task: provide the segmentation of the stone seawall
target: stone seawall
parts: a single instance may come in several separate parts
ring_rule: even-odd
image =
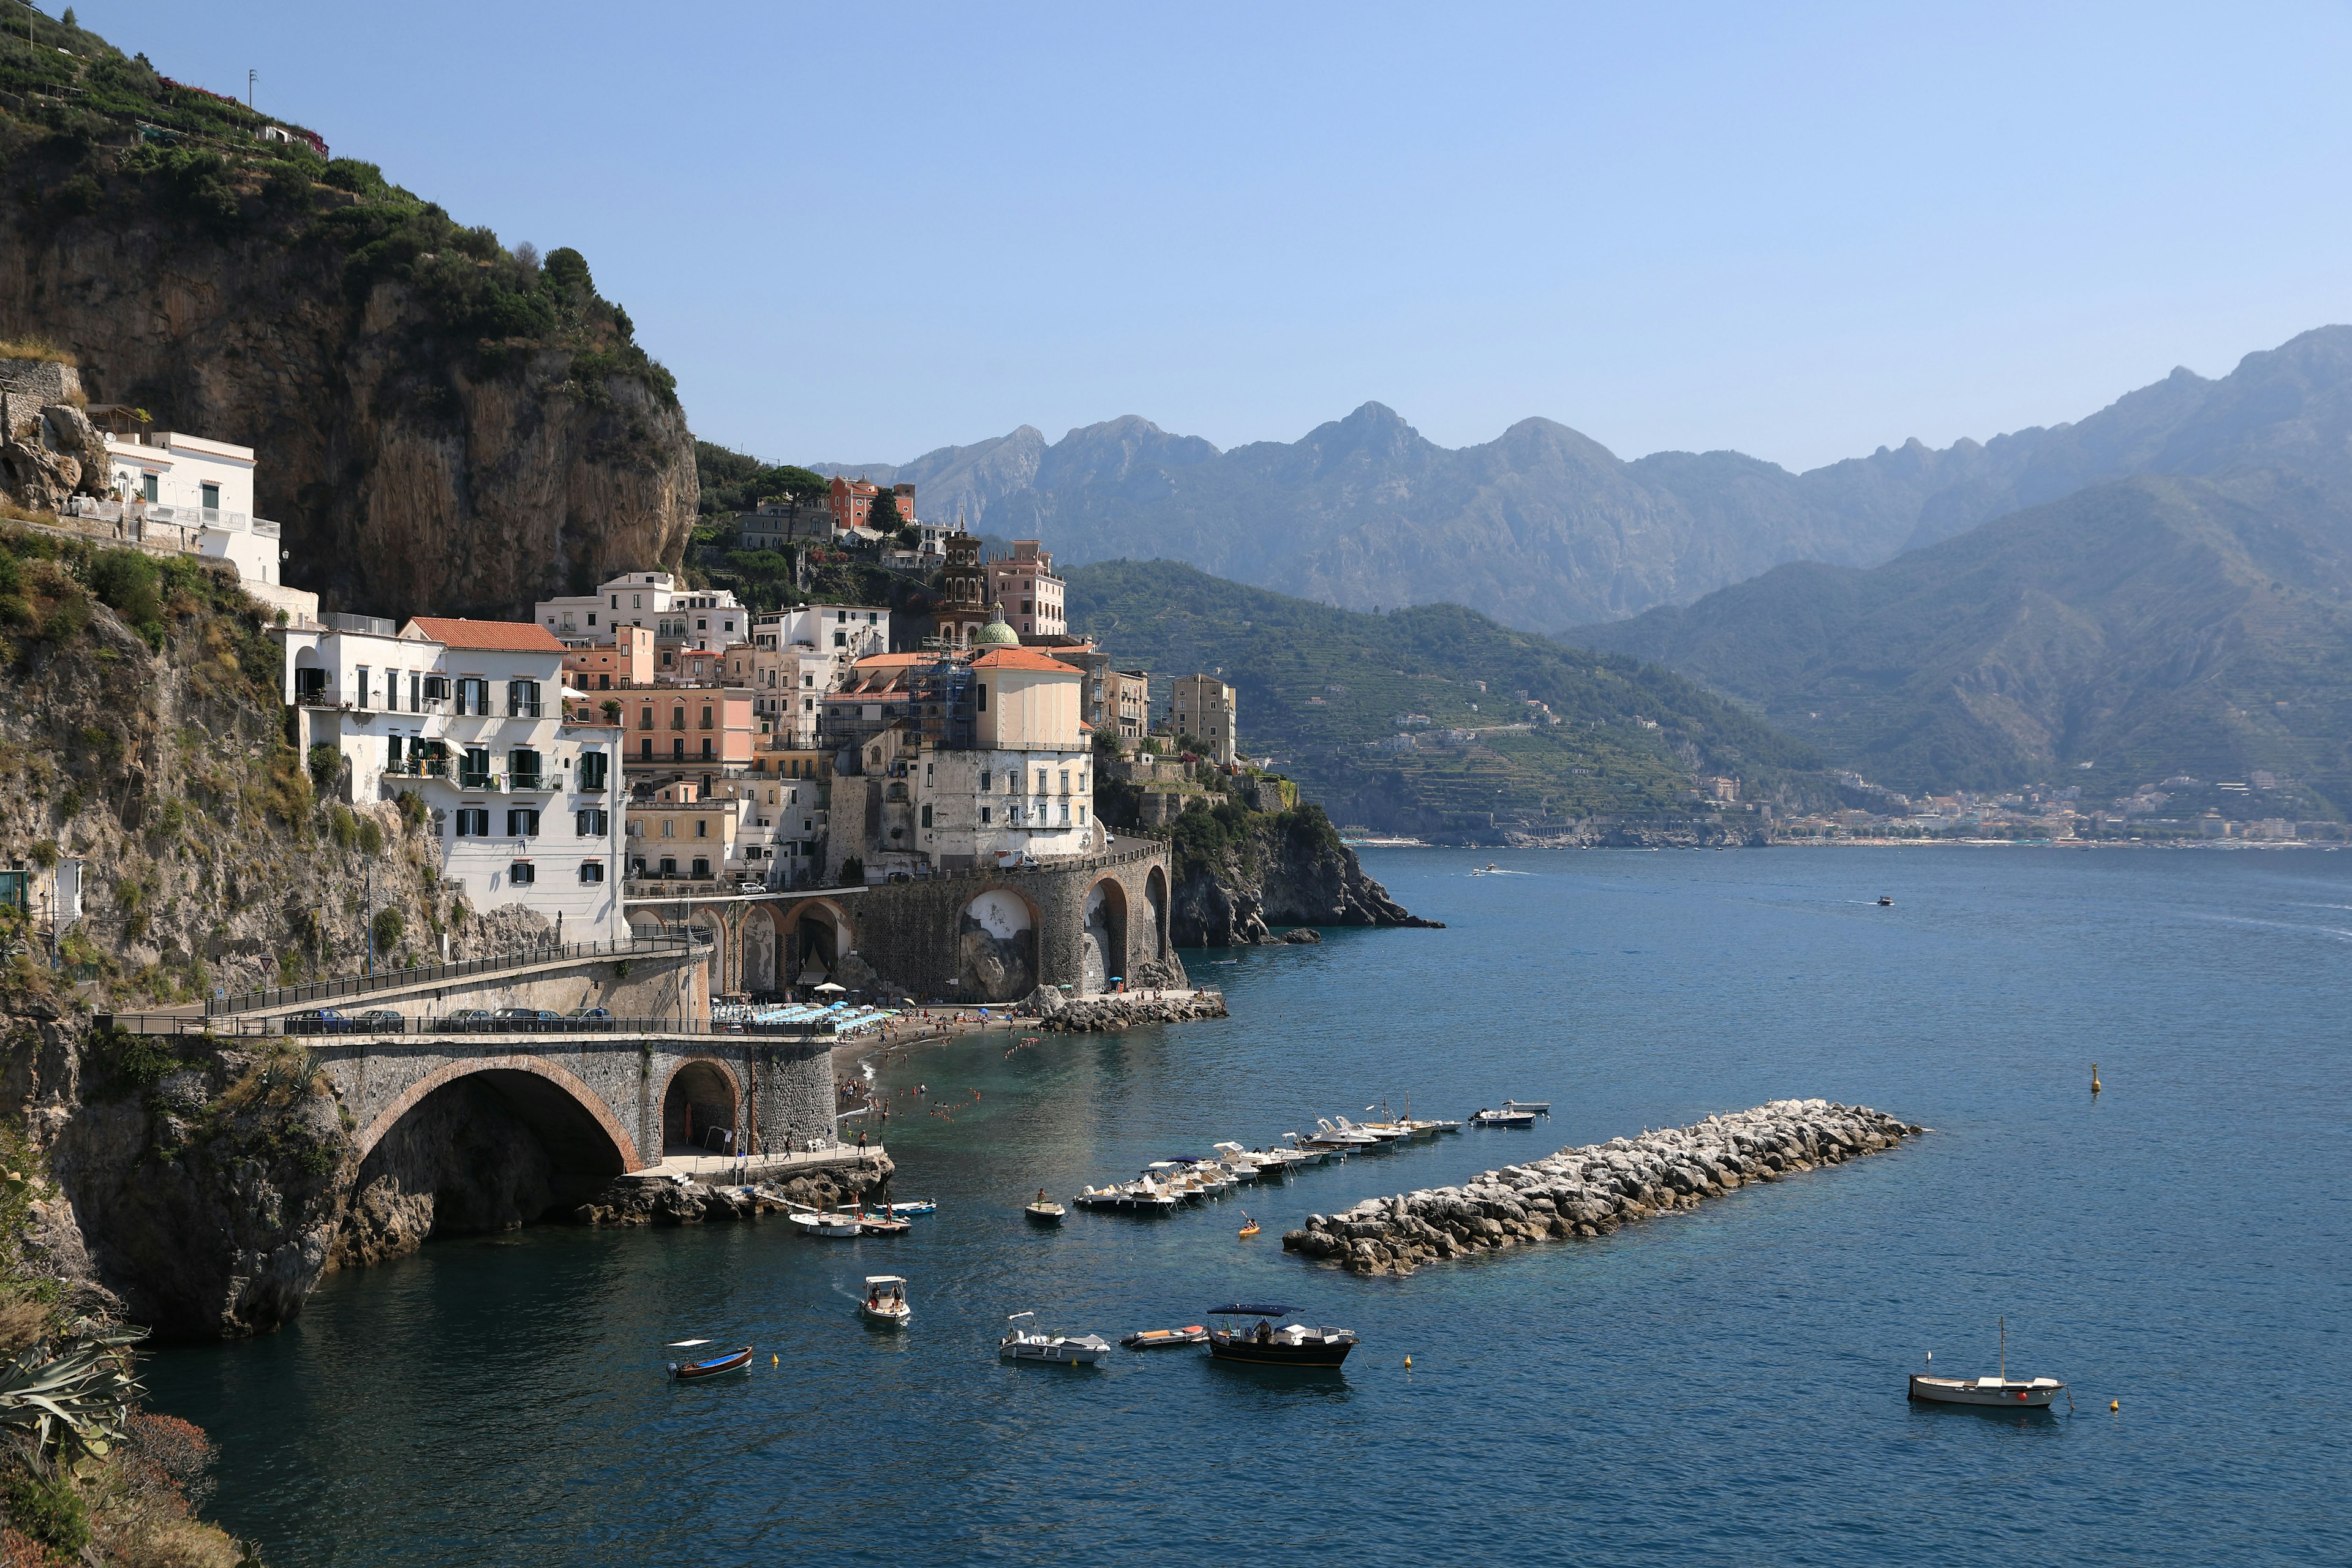
[[[1162,1024],[1228,1016],[1228,1011],[1221,992],[1202,991],[1162,997],[1115,994],[1056,1003],[1049,1000],[1035,1026],[1042,1032],[1109,1032],[1146,1024]]]
[[[1769,1182],[1892,1147],[1926,1130],[1870,1109],[1810,1100],[1776,1101],[1748,1110],[1713,1116],[1699,1123],[1559,1152],[1539,1160],[1503,1166],[1465,1184],[1367,1199],[1338,1216],[1311,1215],[1306,1227],[1285,1234],[1283,1247],[1310,1258],[1330,1259],[1356,1274],[1408,1274],[1422,1263],[1541,1241],[1595,1238],[1629,1221],[1685,1208],[1751,1182]]]

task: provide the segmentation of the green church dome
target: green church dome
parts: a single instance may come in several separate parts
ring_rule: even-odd
[[[973,635],[973,646],[982,647],[1020,646],[1019,634],[1004,621],[1001,605],[993,609],[991,621]]]

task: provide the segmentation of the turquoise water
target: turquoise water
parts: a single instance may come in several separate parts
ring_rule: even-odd
[[[2352,1562],[2347,1109],[2346,963],[2352,956],[2352,856],[1937,848],[1717,853],[1376,851],[1370,869],[1445,931],[1333,932],[1322,946],[1187,955],[1198,978],[1227,988],[1234,1017],[1164,1032],[966,1045],[885,1066],[883,1082],[961,1106],[953,1117],[894,1113],[898,1194],[940,1202],[904,1240],[813,1243],[772,1225],[608,1233],[557,1228],[431,1245],[417,1258],[330,1280],[296,1326],[259,1342],[165,1353],[152,1364],[159,1405],[210,1428],[226,1453],[218,1514],[278,1563],[1164,1563],[1321,1557],[1415,1563],[2326,1563]],[[1594,1243],[1528,1249],[1367,1281],[1282,1254],[1280,1232],[1363,1196],[1456,1180],[1511,1159],[1786,1095],[1870,1103],[1939,1131],[1893,1153],[1735,1194]],[[1468,1132],[1154,1222],[1075,1213],[1060,1233],[1026,1227],[1019,1205],[1229,1136],[1252,1143],[1409,1092],[1416,1113],[1458,1116],[1508,1096],[1556,1103],[1534,1133]],[[1232,1298],[1280,1300],[1364,1336],[1341,1375],[1286,1375],[1119,1351],[1098,1370],[1000,1366],[992,1352],[1007,1313],[1030,1308],[1075,1332],[1182,1324]],[[1911,1407],[1903,1378],[1932,1349],[1939,1370],[1990,1372],[2005,1313],[2011,1373],[2067,1379],[2073,1416]],[[679,1390],[658,1376],[657,1345],[694,1333],[759,1344],[755,1376]],[[909,1275],[917,1318],[897,1336],[861,1328],[853,1300],[866,1272]],[[1236,1239],[1244,1207],[1265,1234]]]

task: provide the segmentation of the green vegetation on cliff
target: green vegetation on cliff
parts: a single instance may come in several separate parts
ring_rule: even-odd
[[[68,29],[47,49],[0,48],[0,339],[46,340],[78,363],[91,402],[139,409],[154,428],[200,434],[256,447],[256,511],[283,524],[289,583],[320,592],[331,606],[369,612],[520,615],[533,599],[651,563],[676,562],[697,507],[692,449],[672,377],[638,345],[627,312],[600,294],[579,251],[505,245],[490,227],[467,226],[364,161],[322,158],[303,132],[203,89],[175,84],[86,31]]]
[[[1511,826],[1539,832],[1592,814],[1658,814],[1684,807],[1695,775],[1736,775],[1749,796],[1811,789],[1812,752],[1689,680],[1623,656],[1584,652],[1508,628],[1457,605],[1427,605],[1380,615],[1342,610],[1211,577],[1182,563],[1116,562],[1080,567],[1068,575],[1070,628],[1096,637],[1118,660],[1151,669],[1156,699],[1181,674],[1217,671],[1237,689],[1242,743],[1252,756],[1268,755],[1340,821],[1415,832],[1472,834]]]

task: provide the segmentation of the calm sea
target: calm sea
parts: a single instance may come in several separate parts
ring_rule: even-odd
[[[1444,931],[1331,932],[1322,946],[1186,956],[1234,1016],[1171,1031],[964,1045],[881,1067],[900,1108],[887,1127],[901,1195],[940,1202],[904,1240],[814,1243],[774,1225],[601,1234],[558,1227],[432,1245],[416,1258],[331,1279],[295,1326],[260,1342],[159,1355],[150,1370],[159,1405],[206,1426],[225,1449],[217,1514],[278,1564],[948,1563],[2231,1563],[2352,1562],[2352,1268],[2347,961],[2352,961],[2352,854],[1929,849],[1370,854],[1368,866]],[[1794,1095],[1869,1103],[1937,1131],[1894,1153],[1759,1188],[1587,1245],[1553,1245],[1369,1281],[1303,1264],[1277,1244],[1306,1215],[1574,1144]],[[1158,1222],[1076,1214],[1058,1234],[1025,1226],[1018,1205],[1229,1137],[1252,1143],[1409,1094],[1414,1112],[1455,1117],[1510,1096],[1555,1103],[1535,1132],[1475,1132],[1329,1168]],[[1121,1350],[1097,1370],[1000,1366],[992,1348],[1012,1311],[1113,1338],[1236,1299],[1282,1300],[1364,1338],[1340,1376],[1286,1376]],[[2005,1315],[2011,1373],[2066,1379],[2074,1407],[2043,1416],[1909,1406],[1908,1371],[1991,1372]],[[756,1375],[676,1389],[658,1374],[659,1345],[692,1334],[758,1343]],[[916,1320],[896,1336],[862,1328],[852,1310],[863,1274],[909,1276]]]

